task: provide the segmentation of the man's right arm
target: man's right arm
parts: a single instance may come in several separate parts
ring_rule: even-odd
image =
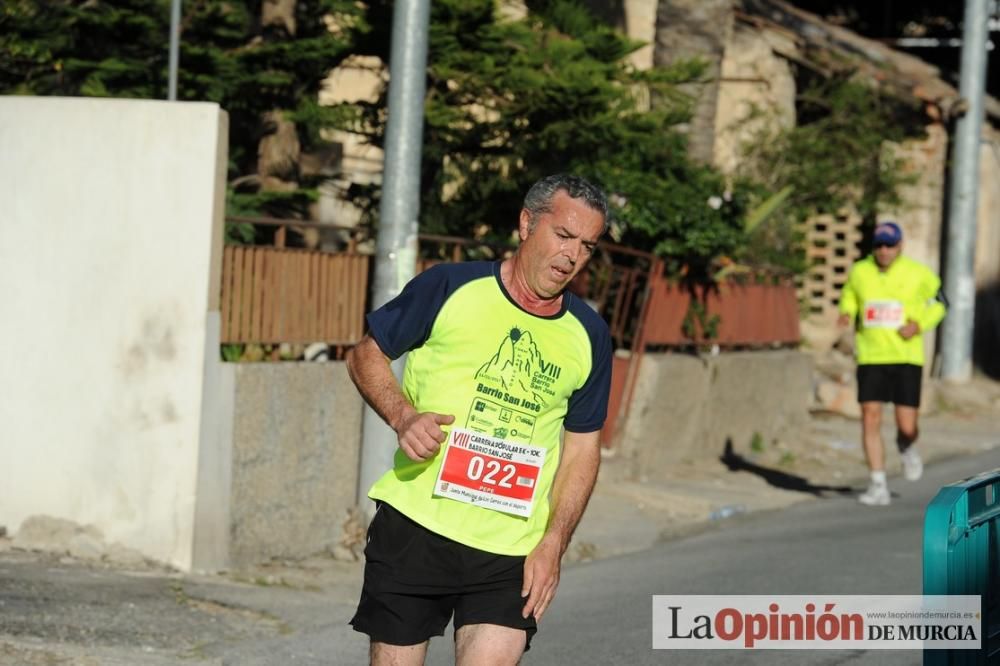
[[[419,413],[403,393],[392,371],[389,359],[370,335],[366,335],[347,355],[347,366],[350,377],[369,406],[396,432],[400,447],[410,459],[419,462],[433,457],[447,437],[439,426],[451,424],[455,417],[431,412]]]
[[[839,326],[844,327],[852,325],[859,309],[857,300],[857,296],[853,285],[853,281],[855,270],[852,268],[844,285],[841,292],[841,296],[838,308],[840,315],[837,322]]]

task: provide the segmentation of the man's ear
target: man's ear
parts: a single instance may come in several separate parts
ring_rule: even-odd
[[[522,207],[519,218],[519,237],[522,242],[527,239],[531,232],[531,213],[526,209]]]

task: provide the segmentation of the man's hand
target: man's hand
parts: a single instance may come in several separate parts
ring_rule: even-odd
[[[852,318],[850,314],[843,313],[838,317],[837,322],[837,326],[843,328],[849,326],[851,322]]]
[[[538,622],[554,598],[560,576],[561,558],[583,513],[596,481],[600,463],[600,431],[581,433],[568,430],[564,433],[560,461],[553,483],[551,510],[546,531],[540,542],[525,559],[523,583],[521,595],[527,599],[521,614],[526,618],[532,615]]]
[[[455,416],[428,412],[419,413],[414,410],[411,414],[404,418],[396,429],[399,445],[407,457],[416,462],[427,460],[435,455],[447,436],[439,426],[453,424]]]
[[[920,332],[920,327],[914,320],[908,319],[906,323],[902,327],[897,330],[899,334],[904,340],[908,340]]]
[[[521,595],[528,598],[521,614],[525,618],[533,615],[537,623],[540,621],[543,614],[553,600],[560,577],[561,558],[563,550],[557,539],[550,535],[546,535],[525,559],[523,583]]]
[[[417,463],[435,456],[446,436],[439,426],[454,423],[454,416],[429,412],[419,413],[406,398],[392,372],[389,359],[371,336],[366,334],[360,342],[347,354],[347,365],[350,376],[367,402],[397,434],[399,445],[407,457]]]

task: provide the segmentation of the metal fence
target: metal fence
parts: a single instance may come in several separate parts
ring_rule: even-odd
[[[266,218],[230,218],[227,222],[269,228],[268,245],[229,245],[224,251],[222,297],[222,342],[267,344],[320,342],[339,347],[354,345],[363,336],[369,279],[372,269],[372,256],[359,253],[350,228],[312,222]],[[700,286],[689,288],[669,282],[663,275],[663,262],[650,253],[602,241],[587,267],[568,288],[589,302],[607,321],[616,347],[639,355],[648,347],[674,348],[716,344],[723,348],[793,345],[799,342],[799,304],[793,284],[725,284],[710,288]],[[437,263],[475,259],[498,260],[510,256],[515,247],[459,237],[420,234],[417,273]],[[343,250],[335,252],[285,247],[290,229],[315,235],[328,230],[339,234]]]
[[[222,342],[270,345],[324,343],[336,348],[336,356],[362,339],[372,256],[358,253],[349,229],[319,223],[265,218],[230,218],[229,223],[272,228],[271,245],[226,246],[223,259],[222,302]],[[727,346],[784,344],[798,342],[798,304],[792,286],[727,286],[715,292],[691,292],[672,286],[663,276],[663,262],[652,254],[601,241],[587,267],[568,289],[589,302],[607,321],[617,352],[613,365],[608,417],[601,439],[604,446],[611,446],[627,416],[643,353],[650,346],[685,347],[709,342],[698,333],[686,334],[684,322],[693,298],[701,302],[707,317],[720,316],[719,335],[709,341]],[[515,248],[471,239],[421,234],[417,273],[437,263],[476,259],[497,260],[509,257]],[[347,245],[341,253],[285,248],[290,228],[315,234],[324,230],[335,231]]]
[[[274,228],[270,245],[226,245],[223,256],[222,291],[222,342],[267,344],[324,342],[336,346],[350,346],[362,338],[372,256],[358,253],[351,242],[340,252],[285,247],[290,228],[347,231],[340,226],[270,218],[229,218],[228,223]],[[607,319],[616,347],[631,349],[638,340],[644,303],[652,277],[660,265],[653,255],[608,243],[601,243],[587,270],[570,286],[573,292],[586,299]],[[420,234],[417,273],[437,263],[476,259],[497,260],[510,256],[515,247],[450,236]]]

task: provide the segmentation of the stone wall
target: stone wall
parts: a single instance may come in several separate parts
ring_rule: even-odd
[[[725,174],[737,173],[743,158],[744,146],[762,133],[766,135],[793,127],[796,119],[795,99],[796,85],[789,62],[775,53],[770,44],[761,33],[741,24],[737,24],[726,47],[721,68],[721,79],[715,124],[714,165]]]
[[[913,140],[891,147],[897,157],[903,160],[903,175],[915,178],[914,182],[904,185],[900,190],[901,205],[894,209],[885,211],[879,218],[898,221],[904,232],[904,251],[906,255],[928,266],[936,272],[940,271],[942,229],[945,203],[944,195],[949,142],[947,131],[940,123],[934,123],[926,126],[926,139]]]

